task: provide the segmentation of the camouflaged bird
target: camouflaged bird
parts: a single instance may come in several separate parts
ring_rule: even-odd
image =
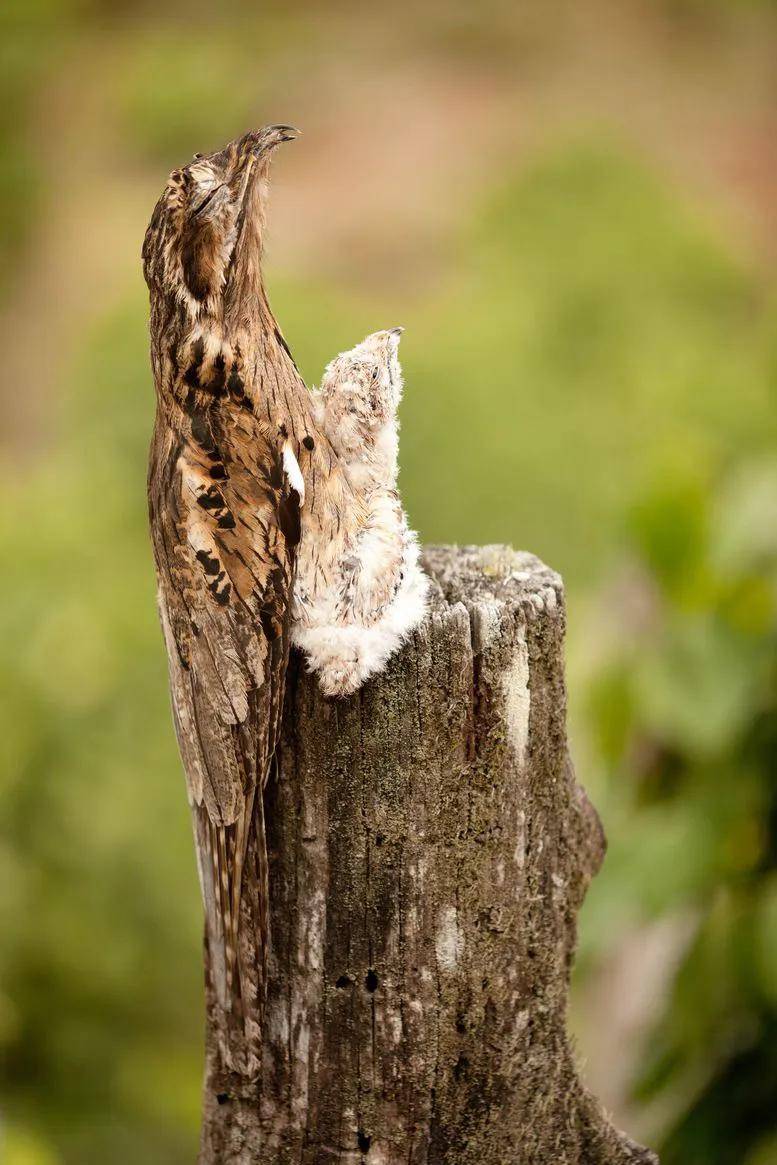
[[[268,881],[262,794],[278,738],[290,637],[290,610],[302,504],[310,537],[316,538],[362,509],[328,439],[319,432],[312,401],[269,307],[260,272],[269,162],[275,147],[297,135],[290,127],[271,125],[174,171],[153,213],[143,247],[144,272],[150,291],[151,362],[157,391],[157,410],[148,477],[150,522],[158,580],[159,609],[167,647],[175,724],[188,784],[205,912],[209,993],[218,1007],[220,1055],[225,1068],[251,1077],[259,1071],[268,943]]]
[[[322,690],[329,696],[347,696],[380,671],[426,613],[429,584],[420,567],[418,540],[408,524],[397,488],[398,460],[398,407],[404,387],[398,353],[402,327],[372,334],[354,348],[338,356],[327,366],[319,392],[314,394],[318,424],[338,455],[358,506],[320,537],[303,536],[298,557],[291,640],[305,652],[309,669],[317,673]]]

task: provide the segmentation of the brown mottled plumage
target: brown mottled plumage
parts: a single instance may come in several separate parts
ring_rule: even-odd
[[[224,1067],[251,1076],[259,1067],[268,927],[267,876],[262,792],[276,747],[289,645],[289,623],[302,490],[296,459],[301,467],[308,493],[304,512],[309,529],[329,528],[350,504],[350,489],[328,440],[317,429],[311,400],[268,305],[260,269],[268,166],[273,149],[296,134],[288,127],[274,126],[249,134],[173,173],[155,209],[142,251],[151,304],[151,357],[157,392],[157,413],[149,466],[150,519],[177,732],[188,783],[205,909],[210,984],[223,1018],[221,1048]],[[257,934],[264,945],[258,962],[255,950]]]

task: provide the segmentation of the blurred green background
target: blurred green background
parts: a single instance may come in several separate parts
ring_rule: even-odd
[[[201,1068],[200,911],[187,808],[170,719],[146,525],[145,469],[153,406],[139,249],[151,208],[171,167],[259,123],[292,122],[305,132],[276,162],[268,263],[272,302],[309,382],[329,357],[374,328],[405,324],[402,474],[409,514],[426,541],[507,541],[536,552],[564,574],[568,588],[570,712],[577,767],[605,822],[611,851],[583,909],[571,1021],[584,1074],[622,1127],[660,1149],[665,1165],[773,1165],[777,1160],[777,279],[777,7],[767,2],[684,0],[392,5],[10,0],[0,14],[0,306],[2,310],[4,503],[0,654],[2,769],[0,788],[0,1006],[2,1161],[7,1165],[173,1164],[195,1159]]]

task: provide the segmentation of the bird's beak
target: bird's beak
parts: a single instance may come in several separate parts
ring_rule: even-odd
[[[392,336],[399,337],[402,335],[405,329],[401,326],[398,326],[388,330],[388,334]]]
[[[282,125],[272,125],[246,134],[236,142],[238,158],[236,176],[239,186],[237,190],[238,203],[243,207],[247,204],[249,192],[254,186],[252,179],[256,172],[256,164],[260,159],[265,158],[282,143],[294,140],[301,132],[292,126]]]
[[[255,162],[268,154],[283,143],[295,139],[301,132],[292,126],[282,125],[272,125],[246,133],[242,138],[236,140],[232,148],[235,152],[235,156],[238,172],[244,176],[252,170]]]
[[[282,144],[295,139],[300,135],[300,131],[294,127],[286,125],[271,125],[246,134],[243,140],[243,148],[247,155],[257,158],[264,156]]]
[[[259,132],[261,141],[261,151],[265,152],[269,149],[288,141],[294,140],[300,136],[301,131],[294,127],[286,125],[274,125],[265,128]]]

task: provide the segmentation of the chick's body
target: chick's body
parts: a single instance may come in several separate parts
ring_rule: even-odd
[[[398,356],[400,328],[373,334],[355,348],[337,357],[327,368],[316,401],[319,427],[337,454],[351,489],[351,503],[345,510],[332,509],[332,526],[303,531],[298,558],[292,617],[292,641],[304,650],[310,670],[317,672],[323,692],[331,696],[351,694],[380,669],[422,619],[427,607],[428,581],[420,568],[417,538],[409,525],[397,490],[398,408],[403,385]]]

